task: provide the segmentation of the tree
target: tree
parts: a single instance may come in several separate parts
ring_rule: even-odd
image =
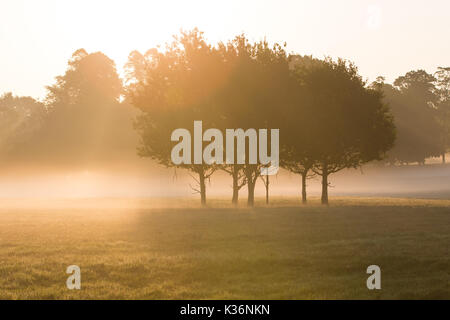
[[[206,42],[202,33],[196,29],[189,32],[183,32],[168,45],[164,54],[155,49],[150,50],[143,56],[136,52],[132,53],[127,64],[127,95],[132,104],[142,111],[142,115],[137,118],[135,125],[141,139],[139,156],[148,157],[167,167],[175,167],[187,169],[197,176],[197,187],[193,187],[194,192],[199,193],[201,197],[201,204],[206,205],[206,182],[217,169],[217,165],[209,164],[181,164],[175,165],[171,160],[171,135],[174,130],[180,128],[192,128],[194,121],[202,120],[205,129],[214,127],[214,117],[212,111],[217,100],[216,95],[224,80],[224,66],[223,59],[218,50]]]
[[[52,104],[73,105],[80,105],[84,104],[91,105],[100,102],[101,104],[114,102],[118,100],[122,90],[122,84],[116,70],[115,63],[101,52],[89,53],[85,49],[80,49],[75,51],[68,63],[68,68],[63,76],[56,77],[56,84],[48,87],[49,93],[47,97],[47,101]]]
[[[217,124],[219,128],[240,128],[244,129],[255,128],[263,128],[272,129],[279,128],[283,118],[282,110],[286,107],[287,89],[286,83],[289,77],[289,66],[288,57],[283,46],[276,44],[272,46],[266,41],[261,41],[251,44],[245,36],[241,35],[226,44],[219,47],[226,62],[227,80],[220,93],[217,106],[215,112],[220,120]],[[254,203],[255,187],[264,165],[249,163],[248,150],[246,150],[246,163],[232,166],[232,170],[227,170],[233,176],[233,200],[237,199],[239,190],[245,183],[248,191],[247,205],[251,207]],[[265,184],[267,190],[269,185]]]
[[[219,169],[231,175],[232,179],[232,203],[233,205],[237,205],[239,200],[239,193],[242,188],[247,184],[246,177],[243,172],[243,165],[235,164],[231,164],[233,165],[225,165],[219,166]]]
[[[382,96],[380,92],[366,87],[365,83],[358,74],[357,69],[353,64],[341,59],[334,61],[328,59],[301,66],[297,69],[297,73],[303,87],[303,92],[308,94],[306,111],[303,116],[308,120],[309,138],[315,140],[308,151],[314,155],[314,164],[312,170],[322,178],[322,204],[328,205],[329,175],[345,168],[356,168],[369,161],[381,159],[392,146],[395,138],[395,129],[392,117],[387,106],[382,103]]]
[[[437,106],[438,98],[435,92],[435,78],[431,75],[422,70],[408,72],[395,80],[393,86],[380,81],[377,85],[383,92],[384,100],[391,108],[397,130],[397,140],[394,147],[389,153],[388,159],[392,163],[411,163],[416,162],[420,164],[424,164],[427,157],[439,156],[442,152],[442,143],[440,138],[442,135],[442,127],[439,125],[438,118]]]
[[[133,134],[130,118],[134,115],[127,106],[120,103],[120,96],[122,92],[122,82],[117,73],[115,63],[101,52],[89,53],[82,49],[75,51],[68,63],[67,70],[63,75],[56,77],[56,83],[47,87],[48,93],[45,102],[48,112],[45,123],[36,140],[38,154],[44,157],[52,157],[46,160],[54,161],[58,159],[63,161],[78,162],[102,158],[104,160],[119,156],[118,151],[127,148],[135,138]]]
[[[315,174],[312,171],[314,164],[315,163],[311,153],[306,149],[301,149],[305,146],[301,144],[297,147],[292,146],[290,150],[288,149],[284,149],[282,159],[282,167],[295,174],[299,174],[301,177],[301,187],[302,203],[307,205],[307,180],[313,178]],[[301,136],[290,136],[293,137],[302,137]]]
[[[0,151],[4,156],[7,154],[11,156],[16,157],[27,151],[30,145],[30,141],[41,127],[46,114],[46,110],[43,103],[37,101],[30,97],[19,97],[15,96],[11,93],[6,93],[0,96]]]
[[[193,189],[200,194],[202,204],[206,203],[206,189],[205,182],[218,167],[229,173],[233,179],[233,203],[237,203],[239,190],[246,184],[248,192],[248,205],[253,207],[255,186],[264,166],[259,164],[250,164],[246,155],[246,163],[233,165],[215,164],[172,164],[171,157],[170,133],[177,128],[191,128],[194,120],[202,120],[204,128],[219,128],[223,133],[226,128],[275,128],[279,109],[284,91],[282,79],[289,72],[286,54],[281,46],[277,45],[270,47],[265,40],[251,45],[245,36],[239,36],[231,41],[213,46],[206,42],[202,33],[195,29],[190,32],[184,32],[162,53],[152,50],[143,55],[133,51],[126,66],[127,80],[127,91],[130,101],[144,113],[136,122],[136,127],[141,137],[140,155],[150,157],[167,167],[174,166],[187,169],[196,174],[198,187]]]
[[[307,204],[307,180],[314,177],[313,167],[316,161],[316,155],[314,151],[315,140],[311,138],[310,132],[315,129],[311,127],[310,117],[316,116],[312,112],[308,98],[312,96],[306,89],[302,82],[302,70],[310,67],[314,64],[318,64],[322,63],[320,60],[314,59],[310,56],[291,55],[290,58],[290,64],[291,76],[286,84],[288,88],[288,108],[285,112],[285,116],[282,125],[283,136],[281,150],[281,164],[283,168],[293,173],[301,175],[301,191],[303,204]]]
[[[441,136],[442,152],[442,161],[445,165],[446,159],[445,155],[450,149],[450,67],[438,67],[438,71],[435,73],[436,83],[436,93],[438,97],[437,109],[438,117],[438,121],[441,127],[441,131],[442,137]]]

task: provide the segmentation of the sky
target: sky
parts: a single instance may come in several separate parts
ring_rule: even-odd
[[[326,56],[347,58],[357,64],[362,76],[371,82],[378,76],[384,76],[389,82],[411,70],[424,69],[432,74],[438,66],[450,66],[450,0],[339,0],[265,0],[229,0],[225,1],[207,0],[161,0],[157,1],[131,0],[0,0],[0,94],[10,91],[17,95],[25,95],[41,99],[45,97],[45,86],[53,84],[56,76],[64,73],[69,58],[76,49],[84,48],[89,52],[101,51],[114,60],[120,73],[130,52],[137,49],[142,52],[170,41],[182,29],[187,30],[198,27],[211,42],[226,41],[243,32],[253,41],[265,39],[271,42],[287,43],[287,51],[322,58]]]

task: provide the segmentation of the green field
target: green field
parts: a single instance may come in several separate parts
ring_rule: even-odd
[[[200,209],[193,200],[66,200],[46,202],[4,201],[0,211],[0,299],[295,299],[450,299],[449,269],[450,223],[450,200],[376,199],[334,198],[329,208],[319,206],[316,201],[307,206],[302,206],[294,199],[276,198],[270,207],[259,204],[255,209],[231,208],[225,200],[212,201],[210,208]],[[366,268],[373,264],[380,265],[382,274],[382,290],[369,291],[366,286]],[[68,276],[65,272],[68,265],[80,265],[82,277],[82,290],[69,292],[65,284]]]

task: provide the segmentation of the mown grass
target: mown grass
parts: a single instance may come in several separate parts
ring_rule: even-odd
[[[295,199],[277,198],[269,208],[260,203],[256,209],[231,208],[225,200],[215,200],[209,208],[202,209],[190,200],[170,200],[171,208],[162,200],[72,200],[36,204],[4,201],[0,214],[0,299],[417,299],[450,299],[449,269],[450,221],[450,200],[376,199],[336,198],[328,209],[314,202],[302,207]],[[66,268],[70,265],[80,265],[82,276],[82,290],[72,292],[66,288]],[[382,273],[382,290],[369,291],[366,286],[366,268],[373,264],[380,265]]]

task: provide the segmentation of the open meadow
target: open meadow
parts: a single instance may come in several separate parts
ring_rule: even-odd
[[[450,200],[434,200],[371,198],[333,198],[330,207],[321,207],[314,198],[308,206],[302,206],[295,198],[274,198],[270,206],[265,206],[259,198],[254,209],[230,207],[229,200],[211,200],[208,208],[200,208],[193,199],[100,199],[36,201],[32,200],[3,200],[0,212],[0,299],[418,299],[450,299],[449,269],[450,225]],[[82,290],[71,290],[66,289],[66,267],[77,264],[81,269]],[[381,266],[382,289],[370,291],[366,288],[367,267],[374,264]]]

